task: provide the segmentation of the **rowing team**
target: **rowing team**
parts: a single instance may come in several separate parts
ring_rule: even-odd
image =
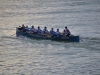
[[[71,34],[68,28],[67,29],[67,25],[65,28],[63,32],[62,33],[58,31],[60,30],[58,28],[57,31],[54,31],[54,29],[52,27],[50,31],[48,31],[47,27],[43,27],[45,28],[42,30],[41,29],[38,25],[38,28],[37,29],[33,28],[35,27],[33,26],[30,28],[29,29],[27,25],[25,28],[24,23],[21,27],[20,25],[18,29],[23,31],[24,32],[36,34],[50,36],[48,35],[52,36],[56,35],[57,36],[67,36],[71,35]]]

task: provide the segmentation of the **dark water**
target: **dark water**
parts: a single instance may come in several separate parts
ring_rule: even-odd
[[[100,0],[0,0],[0,75],[100,75]],[[80,35],[81,39],[80,43],[79,43],[57,42],[48,40],[38,40],[20,37],[17,37],[13,34],[15,34],[15,28],[20,25],[22,25],[23,24],[30,26],[33,25],[36,27],[39,26],[43,29],[44,26],[47,26],[50,31],[51,26],[52,27],[56,28],[55,29],[59,28],[61,32],[63,30],[65,26],[68,26],[72,34],[76,35]]]

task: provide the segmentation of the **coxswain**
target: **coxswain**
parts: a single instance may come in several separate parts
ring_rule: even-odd
[[[68,29],[66,25],[65,30],[65,32],[68,37],[70,34],[71,34],[69,29]]]

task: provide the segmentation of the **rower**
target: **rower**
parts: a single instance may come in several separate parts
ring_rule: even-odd
[[[42,31],[38,25],[37,33],[40,34],[42,33]]]
[[[55,33],[54,28],[51,28],[50,32],[51,36],[55,35]]]
[[[22,28],[23,31],[25,28],[24,24],[23,23],[21,28]]]
[[[35,29],[33,25],[32,26],[30,29],[30,30],[33,34],[35,31]]]
[[[24,24],[21,25],[23,26],[19,26],[18,29],[20,30],[24,30],[25,28]]]
[[[62,36],[66,36],[66,32],[65,30],[62,32]]]
[[[44,27],[43,31],[43,35],[49,34],[48,33],[47,27]]]
[[[28,26],[25,27],[23,23],[21,28],[23,32],[26,32],[28,28]]]
[[[57,29],[56,33],[55,33],[58,38],[61,34],[59,31],[59,29]]]
[[[26,32],[29,32],[30,30],[30,29],[27,25],[25,28]]]

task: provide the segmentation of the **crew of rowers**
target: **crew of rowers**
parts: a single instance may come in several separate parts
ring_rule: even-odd
[[[50,35],[51,36],[67,36],[71,35],[71,34],[68,28],[67,29],[67,25],[65,28],[63,32],[61,33],[58,28],[57,31],[54,31],[54,29],[52,27],[50,31],[48,31],[47,27],[44,27],[44,29],[42,31],[38,25],[38,28],[36,30],[33,25],[30,29],[28,26],[24,26],[24,24],[21,26],[19,26],[19,30],[22,30],[24,32],[36,34],[48,36]]]

